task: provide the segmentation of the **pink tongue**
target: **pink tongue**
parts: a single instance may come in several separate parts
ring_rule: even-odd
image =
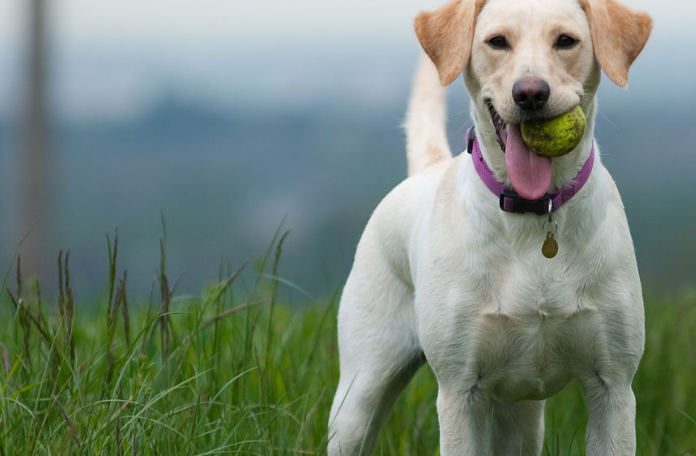
[[[508,174],[514,188],[519,195],[526,199],[533,200],[541,198],[547,191],[551,182],[551,158],[538,155],[531,150],[524,142],[521,135],[520,127],[517,125],[508,125],[507,130],[507,137],[505,153],[505,161]]]

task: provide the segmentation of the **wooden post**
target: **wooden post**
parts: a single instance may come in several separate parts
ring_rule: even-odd
[[[23,149],[19,162],[20,170],[20,213],[18,218],[20,239],[31,229],[31,233],[27,237],[20,249],[22,268],[25,275],[43,277],[48,270],[49,260],[52,256],[48,250],[48,240],[50,228],[48,197],[49,180],[48,171],[47,117],[46,100],[47,41],[46,30],[46,0],[30,0],[30,17],[28,23],[28,67]]]

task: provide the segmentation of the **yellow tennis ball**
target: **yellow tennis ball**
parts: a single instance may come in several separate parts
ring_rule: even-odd
[[[575,149],[583,138],[585,127],[585,115],[579,105],[570,111],[560,116],[550,119],[542,119],[529,121],[521,123],[521,131],[522,137],[527,146],[540,155],[550,157],[560,157],[570,152]]]

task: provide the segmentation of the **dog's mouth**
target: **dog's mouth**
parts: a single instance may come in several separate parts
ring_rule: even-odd
[[[551,168],[552,162],[551,158],[539,155],[526,145],[522,137],[519,125],[506,123],[494,107],[491,100],[487,100],[486,103],[490,113],[492,123],[495,128],[497,141],[505,155],[505,161],[507,173],[514,188],[520,196],[526,199],[535,200],[544,196],[550,187],[551,181]]]
[[[493,105],[491,100],[487,100],[487,104],[491,117],[492,122],[495,128],[497,141],[501,148],[504,153],[506,151],[507,135],[507,124],[495,109]]]

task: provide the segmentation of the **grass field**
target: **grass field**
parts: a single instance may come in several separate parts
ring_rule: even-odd
[[[43,294],[59,295],[54,301],[43,300],[41,289],[20,277],[2,288],[0,302],[0,455],[280,455],[325,454],[328,413],[339,373],[335,328],[338,293],[323,302],[311,302],[301,309],[292,309],[276,301],[281,282],[276,279],[282,238],[274,252],[202,291],[200,296],[176,296],[165,273],[164,248],[159,280],[149,301],[134,303],[126,290],[126,274],[117,270],[117,247],[110,244],[108,266],[105,259],[106,288],[101,304],[82,303],[70,286],[68,255],[60,257],[61,286]],[[679,299],[646,298],[647,337],[645,355],[634,384],[638,406],[638,455],[696,455],[696,295],[685,294]],[[380,436],[377,455],[439,455],[435,378],[427,366],[423,368],[401,396]],[[547,402],[545,455],[584,455],[585,410],[578,385],[574,384]]]

